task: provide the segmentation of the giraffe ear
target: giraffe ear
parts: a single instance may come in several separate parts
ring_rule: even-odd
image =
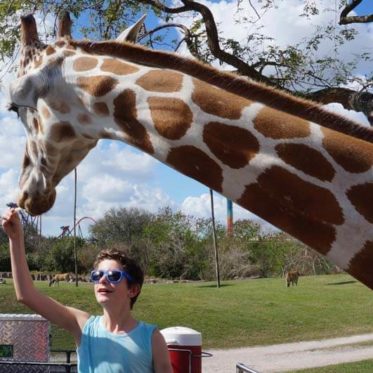
[[[130,27],[124,30],[116,39],[116,41],[121,42],[127,41],[129,42],[136,43],[137,41],[138,35],[140,30],[144,23],[145,17],[146,19],[146,14],[145,14],[133,25]]]
[[[57,34],[58,38],[64,37],[71,37],[71,28],[72,22],[70,18],[69,12],[65,11],[62,16],[59,20],[58,32]]]

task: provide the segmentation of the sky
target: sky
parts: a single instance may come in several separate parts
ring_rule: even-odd
[[[186,214],[198,217],[211,217],[209,189],[203,185],[175,171],[142,152],[121,143],[102,139],[77,168],[78,181],[77,196],[77,220],[87,216],[92,219],[83,219],[80,228],[85,236],[93,219],[100,219],[110,208],[138,208],[156,212],[161,208],[168,206],[175,210],[180,210]],[[22,126],[15,114],[6,111],[7,97],[7,84],[15,77],[8,73],[3,80],[0,95],[0,210],[6,210],[6,204],[16,200],[19,174],[25,143],[25,134]],[[262,14],[255,27],[262,26],[267,35],[274,37],[281,46],[295,44],[310,33],[310,22],[296,16],[304,3],[304,0],[287,0],[278,3],[278,9]],[[219,28],[219,34],[241,42],[251,33],[255,31],[253,27],[235,22],[236,17],[244,15],[255,15],[247,0],[241,2],[242,9],[237,13],[237,0],[231,1],[201,1],[212,10]],[[57,189],[57,198],[54,207],[42,217],[42,234],[58,236],[61,232],[60,226],[73,226],[74,184],[74,174],[71,173],[64,178]],[[339,58],[344,61],[365,50],[373,52],[373,24],[354,25],[360,31],[355,41],[341,50]],[[226,223],[226,199],[214,192],[215,215],[219,222]],[[262,223],[265,229],[272,228],[252,214],[234,204],[234,220],[245,218],[256,220]],[[312,25],[317,26],[336,21],[335,13],[329,10],[312,19]],[[339,112],[367,125],[365,117],[360,113],[346,111],[338,104],[331,104],[329,109]],[[357,71],[362,77],[371,71],[369,64],[360,63]],[[373,2],[363,1],[371,6],[358,8],[360,13],[373,13]],[[146,20],[147,29],[151,29],[156,21],[152,16]],[[192,20],[184,15],[179,20],[185,24],[190,24]],[[331,47],[326,41],[320,48],[321,53]],[[256,0],[251,0],[252,4],[258,4]],[[185,49],[181,49],[180,53],[187,53]]]

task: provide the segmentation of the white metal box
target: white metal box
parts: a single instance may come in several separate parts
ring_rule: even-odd
[[[48,362],[49,358],[49,321],[39,315],[29,314],[0,314],[0,360],[31,362]]]

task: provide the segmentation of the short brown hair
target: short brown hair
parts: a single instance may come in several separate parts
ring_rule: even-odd
[[[139,285],[140,291],[135,297],[131,298],[131,303],[130,305],[132,309],[135,302],[140,294],[141,290],[144,280],[144,273],[143,271],[136,261],[131,258],[123,251],[116,249],[102,249],[98,254],[95,260],[94,264],[94,268],[97,268],[100,262],[106,259],[114,260],[120,263],[125,271],[131,276],[133,280],[128,282],[128,286]]]

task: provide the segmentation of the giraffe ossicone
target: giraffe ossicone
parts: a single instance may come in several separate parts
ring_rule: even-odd
[[[337,115],[326,112],[317,104],[296,98],[254,82],[212,68],[174,54],[151,50],[123,41],[98,42],[74,41],[68,34],[67,16],[61,20],[61,37],[52,45],[45,45],[39,41],[33,16],[22,18],[22,55],[18,79],[10,85],[11,108],[18,113],[27,131],[27,143],[21,175],[19,205],[32,214],[41,214],[52,207],[55,197],[55,187],[88,153],[99,139],[106,138],[124,141],[144,151],[184,174],[193,178],[227,197],[323,254],[364,283],[373,289],[373,172],[373,132]],[[143,18],[137,26],[122,34],[134,42]]]

